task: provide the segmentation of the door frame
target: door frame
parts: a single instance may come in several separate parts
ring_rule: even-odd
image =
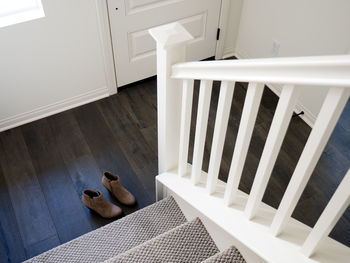
[[[117,82],[117,72],[115,67],[114,58],[113,48],[112,43],[110,22],[108,12],[108,7],[107,0],[94,0],[96,8],[96,13],[99,30],[100,40],[102,50],[104,67],[105,77],[109,94],[110,96],[117,93],[118,89]],[[228,28],[228,22],[230,7],[230,0],[220,0],[220,10],[218,28],[220,28],[220,37],[216,44],[215,59],[222,59],[227,28]]]
[[[231,0],[221,0],[221,7],[220,11],[218,28],[220,29],[220,36],[216,46],[215,58],[216,60],[221,59],[223,58],[224,54],[224,44],[225,46],[226,33],[228,28],[229,14],[230,10]]]
[[[102,52],[104,68],[105,77],[109,95],[110,96],[117,93],[117,80],[116,82],[117,75],[115,67],[113,50],[112,43],[109,18],[107,0],[94,0],[95,3],[97,20],[99,31],[99,35]]]

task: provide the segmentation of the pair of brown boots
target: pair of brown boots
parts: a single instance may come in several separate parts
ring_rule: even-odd
[[[83,191],[82,200],[83,204],[100,215],[105,218],[109,218],[118,217],[122,212],[121,208],[105,200],[105,199],[100,191],[96,191],[87,189]],[[105,172],[102,178],[102,182],[103,186],[107,188],[119,202],[125,205],[133,205],[136,201],[134,196],[126,189],[121,184],[119,176],[112,174],[108,172]]]

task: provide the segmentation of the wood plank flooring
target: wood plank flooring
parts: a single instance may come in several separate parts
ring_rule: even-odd
[[[107,170],[120,175],[124,185],[134,193],[138,202],[134,207],[121,206],[125,215],[155,202],[154,177],[157,173],[157,159],[156,78],[151,78],[123,89],[116,95],[0,133],[0,262],[20,262],[110,222],[89,211],[80,201],[82,191],[87,188],[101,190],[107,200],[119,204],[101,185],[101,174]],[[309,225],[313,226],[350,165],[350,103],[348,103],[341,118],[293,215],[297,219]],[[311,129],[298,117],[294,117],[290,125],[266,192],[263,201],[277,208],[301,153]],[[250,190],[278,99],[269,89],[265,89],[240,187],[245,193]],[[237,83],[234,95],[219,177],[226,181],[231,160],[247,86],[243,83]],[[203,169],[207,171],[220,84],[214,81]],[[332,237],[350,247],[350,210],[349,208],[331,233]],[[192,121],[189,162],[192,158],[195,121]],[[196,107],[198,99],[198,82],[196,82],[194,101]],[[192,120],[196,119],[196,108],[193,107]]]

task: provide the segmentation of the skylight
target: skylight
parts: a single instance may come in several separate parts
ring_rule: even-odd
[[[42,5],[41,0],[0,0],[0,27],[3,27],[23,22],[43,17],[45,16]]]

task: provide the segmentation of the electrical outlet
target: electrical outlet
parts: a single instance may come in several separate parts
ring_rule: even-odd
[[[274,40],[272,40],[272,42],[271,55],[275,57],[279,55],[280,43],[278,41]]]

